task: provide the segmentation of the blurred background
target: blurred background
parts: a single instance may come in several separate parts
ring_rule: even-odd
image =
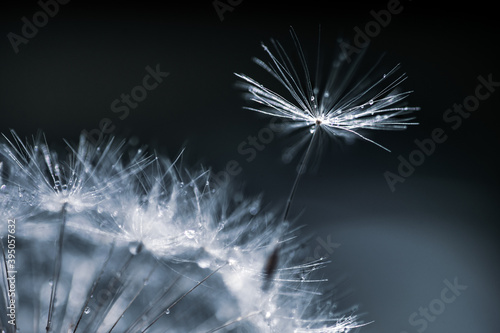
[[[251,60],[254,56],[266,58],[260,44],[274,38],[293,50],[288,27],[293,26],[311,63],[316,59],[319,26],[322,50],[331,54],[340,38],[351,42],[382,10],[395,9],[388,23],[372,36],[364,61],[369,67],[384,53],[380,68],[388,70],[398,63],[408,76],[402,87],[414,91],[407,103],[422,108],[417,114],[419,125],[402,132],[371,133],[369,137],[391,149],[391,154],[361,139],[349,144],[336,140],[324,152],[317,171],[303,175],[291,214],[298,224],[306,224],[305,233],[311,235],[311,257],[328,256],[333,263],[322,273],[341,291],[343,306],[356,304],[365,321],[374,321],[361,332],[407,333],[420,332],[498,332],[497,318],[500,308],[498,224],[499,217],[498,130],[500,91],[494,91],[455,129],[442,119],[446,111],[475,93],[481,77],[500,82],[497,9],[485,2],[459,3],[443,8],[417,1],[327,2],[304,2],[229,0],[161,4],[150,1],[113,3],[72,1],[47,8],[52,17],[39,15],[44,0],[3,4],[0,13],[1,46],[0,51],[0,131],[6,135],[12,128],[22,137],[29,137],[41,129],[56,148],[64,146],[63,139],[76,143],[83,129],[96,139],[106,123],[110,134],[174,157],[186,146],[184,157],[186,165],[211,167],[215,173],[225,169],[233,159],[242,170],[233,180],[244,185],[248,195],[264,194],[264,203],[272,208],[284,204],[294,178],[297,161],[285,165],[280,157],[293,138],[273,137],[251,161],[237,149],[268,126],[269,119],[242,109],[246,104],[235,84],[234,72],[247,74],[274,88],[276,82]],[[428,139],[435,128],[442,128],[447,138],[408,178],[391,189],[383,173],[397,173],[400,155],[406,158],[417,148],[414,141]],[[140,102],[126,106],[121,94],[139,93],[145,76],[156,69],[165,74]],[[440,301],[446,281],[466,286],[451,304]],[[22,27],[39,19],[39,28]],[[428,318],[419,311],[431,307]]]

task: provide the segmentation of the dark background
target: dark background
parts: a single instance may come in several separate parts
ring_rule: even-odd
[[[452,6],[402,1],[403,10],[372,40],[365,60],[369,63],[385,52],[383,65],[389,69],[398,62],[409,77],[403,87],[414,91],[408,102],[423,109],[417,114],[420,125],[403,132],[374,133],[371,137],[391,149],[391,154],[360,140],[351,145],[335,144],[326,151],[317,172],[305,174],[299,187],[293,212],[298,224],[308,224],[306,232],[341,245],[331,254],[332,264],[324,274],[334,282],[343,281],[339,288],[349,292],[344,304],[357,304],[366,321],[376,321],[361,332],[418,332],[408,321],[409,315],[440,296],[444,278],[469,287],[426,328],[425,332],[498,332],[499,291],[498,246],[498,119],[500,92],[496,90],[456,131],[442,121],[444,111],[474,93],[478,75],[500,81],[497,9],[485,2],[454,2]],[[235,181],[245,183],[248,195],[264,192],[265,202],[272,206],[283,204],[294,177],[294,166],[282,164],[280,156],[290,139],[273,140],[250,164],[236,151],[239,144],[266,126],[269,120],[241,108],[246,104],[236,86],[234,72],[243,72],[272,85],[273,81],[250,59],[255,56],[265,57],[259,43],[275,38],[290,46],[289,26],[293,26],[310,58],[314,59],[320,24],[323,50],[333,49],[338,37],[353,38],[355,26],[361,29],[373,18],[369,11],[387,9],[387,2],[272,2],[244,0],[220,20],[211,2],[159,3],[145,1],[139,2],[96,3],[73,0],[59,7],[59,11],[16,55],[6,37],[9,32],[20,34],[23,15],[30,19],[40,8],[36,1],[2,4],[0,15],[0,130],[3,134],[14,128],[21,137],[30,136],[41,128],[49,141],[61,148],[63,138],[76,143],[81,130],[97,129],[102,118],[109,118],[116,127],[113,134],[151,147],[173,157],[184,147],[186,163],[195,166],[201,163],[219,172],[231,160],[239,161],[242,171]],[[385,171],[397,172],[398,154],[407,157],[415,148],[414,140],[428,138],[435,127],[443,128],[448,137],[413,175],[391,192],[383,176]],[[147,65],[154,67],[171,74],[123,121],[110,109],[111,102],[142,82]],[[310,255],[321,243],[313,236]],[[326,249],[319,247],[319,255],[326,255]]]

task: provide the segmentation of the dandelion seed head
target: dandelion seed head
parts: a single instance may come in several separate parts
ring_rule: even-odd
[[[243,326],[249,332],[347,332],[361,323],[355,315],[337,311],[321,299],[321,289],[326,280],[317,277],[316,271],[327,263],[323,258],[305,263],[298,236],[290,223],[278,223],[276,212],[262,209],[261,197],[249,198],[235,191],[230,184],[213,185],[208,170],[193,170],[161,156],[147,155],[147,150],[127,147],[122,143],[111,140],[97,148],[83,137],[64,164],[40,137],[29,144],[16,137],[0,145],[0,205],[3,221],[14,217],[19,220],[17,237],[24,246],[18,257],[31,270],[19,275],[19,304],[25,304],[19,314],[19,329],[26,333],[33,327],[44,327],[52,291],[57,290],[51,322],[54,331],[72,331],[78,321],[82,332],[108,331],[116,324],[116,332],[140,332],[150,325],[148,332],[164,332],[166,328],[174,332],[198,331],[203,332],[227,331]],[[61,272],[53,276],[54,258],[59,250],[54,244],[62,229]],[[309,126],[324,127],[326,119],[319,117],[308,119]],[[279,248],[279,260],[272,260],[268,270],[263,269]],[[43,315],[36,317],[37,306]],[[5,238],[6,227],[0,231]]]

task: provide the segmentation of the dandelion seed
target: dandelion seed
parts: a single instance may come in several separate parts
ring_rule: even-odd
[[[297,146],[287,149],[282,158],[287,162],[292,160],[302,145],[308,145],[298,165],[298,170],[286,203],[281,222],[285,223],[288,219],[291,207],[301,176],[304,172],[315,146],[323,135],[331,138],[342,137],[347,139],[360,138],[388,151],[385,147],[364,135],[365,130],[405,130],[407,126],[416,124],[410,114],[420,108],[403,106],[403,101],[410,95],[411,91],[400,91],[399,86],[406,78],[406,74],[397,74],[399,64],[379,78],[374,74],[377,64],[359,79],[354,81],[361,56],[351,65],[347,66],[347,59],[341,54],[331,62],[331,69],[326,77],[321,77],[319,61],[313,76],[308,66],[305,54],[295,32],[291,29],[291,36],[297,51],[297,66],[285,49],[278,41],[271,40],[273,51],[262,43],[262,47],[269,58],[268,62],[258,59],[253,60],[277,81],[282,92],[269,88],[245,74],[234,74],[243,81],[239,83],[246,91],[246,98],[256,105],[244,107],[246,109],[277,118],[282,120],[284,132],[289,133],[305,129],[306,134]],[[269,288],[280,249],[277,247],[264,265],[265,289]],[[309,283],[308,274],[316,268],[314,264],[307,267],[307,272],[301,273],[298,279],[299,283]],[[350,317],[345,317],[345,327],[336,327],[333,332],[347,332],[352,322]],[[331,331],[325,327],[317,330],[323,332]],[[303,332],[299,329],[294,332]]]
[[[400,92],[398,86],[407,79],[405,74],[397,74],[399,64],[380,78],[374,76],[375,66],[361,77],[358,81],[354,81],[359,64],[359,58],[350,66],[340,53],[332,62],[332,66],[326,78],[320,77],[321,70],[318,62],[314,78],[307,64],[305,55],[295,32],[291,30],[292,39],[296,47],[299,66],[295,66],[291,57],[279,42],[271,40],[274,51],[262,44],[264,50],[270,58],[270,63],[255,58],[255,62],[277,80],[286,94],[281,94],[263,85],[245,74],[234,74],[242,80],[242,85],[248,93],[246,98],[257,105],[244,108],[263,114],[279,118],[285,121],[284,128],[289,132],[306,128],[312,133],[319,131],[331,136],[359,137],[386,150],[387,148],[360,133],[364,130],[401,130],[416,123],[411,121],[414,117],[408,115],[420,108],[397,106],[410,95],[411,91]]]
[[[348,139],[357,137],[374,144],[388,151],[390,150],[361,133],[366,130],[404,130],[410,125],[417,125],[410,114],[420,108],[401,106],[402,102],[410,95],[411,91],[399,91],[399,85],[406,80],[406,74],[396,74],[400,66],[398,65],[380,78],[375,76],[374,72],[376,65],[358,80],[354,81],[361,57],[355,60],[353,65],[349,65],[341,53],[331,63],[331,69],[326,77],[321,77],[320,62],[316,64],[315,76],[311,74],[304,52],[295,32],[291,28],[290,32],[297,52],[297,66],[281,44],[274,40],[270,40],[274,51],[262,43],[263,48],[270,59],[269,63],[259,59],[253,60],[273,77],[283,89],[284,95],[268,88],[245,74],[234,74],[242,80],[241,85],[247,91],[246,98],[257,105],[244,108],[262,114],[282,119],[285,132],[307,129],[309,135],[299,142],[300,146],[309,142],[298,168],[298,173],[286,204],[283,221],[287,219],[300,176],[305,170],[319,136],[325,134],[329,137],[344,137]],[[286,151],[284,158],[289,162],[300,149],[293,148]]]

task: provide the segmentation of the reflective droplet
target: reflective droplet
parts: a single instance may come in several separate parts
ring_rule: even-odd
[[[168,308],[165,312],[166,315],[169,315],[170,314],[170,310]]]
[[[141,252],[143,248],[143,243],[141,242],[137,242],[137,241],[129,244],[129,250],[132,255],[136,255]]]
[[[252,203],[249,207],[249,213],[254,216],[258,214],[259,210],[259,202],[256,202]]]
[[[86,314],[89,314],[91,311],[90,307],[86,307],[84,310],[85,315]]]
[[[187,230],[184,233],[187,238],[192,239],[193,239],[195,235],[195,231],[191,229]]]
[[[372,101],[371,99],[369,102],[370,105],[373,105],[374,103],[373,99]]]

